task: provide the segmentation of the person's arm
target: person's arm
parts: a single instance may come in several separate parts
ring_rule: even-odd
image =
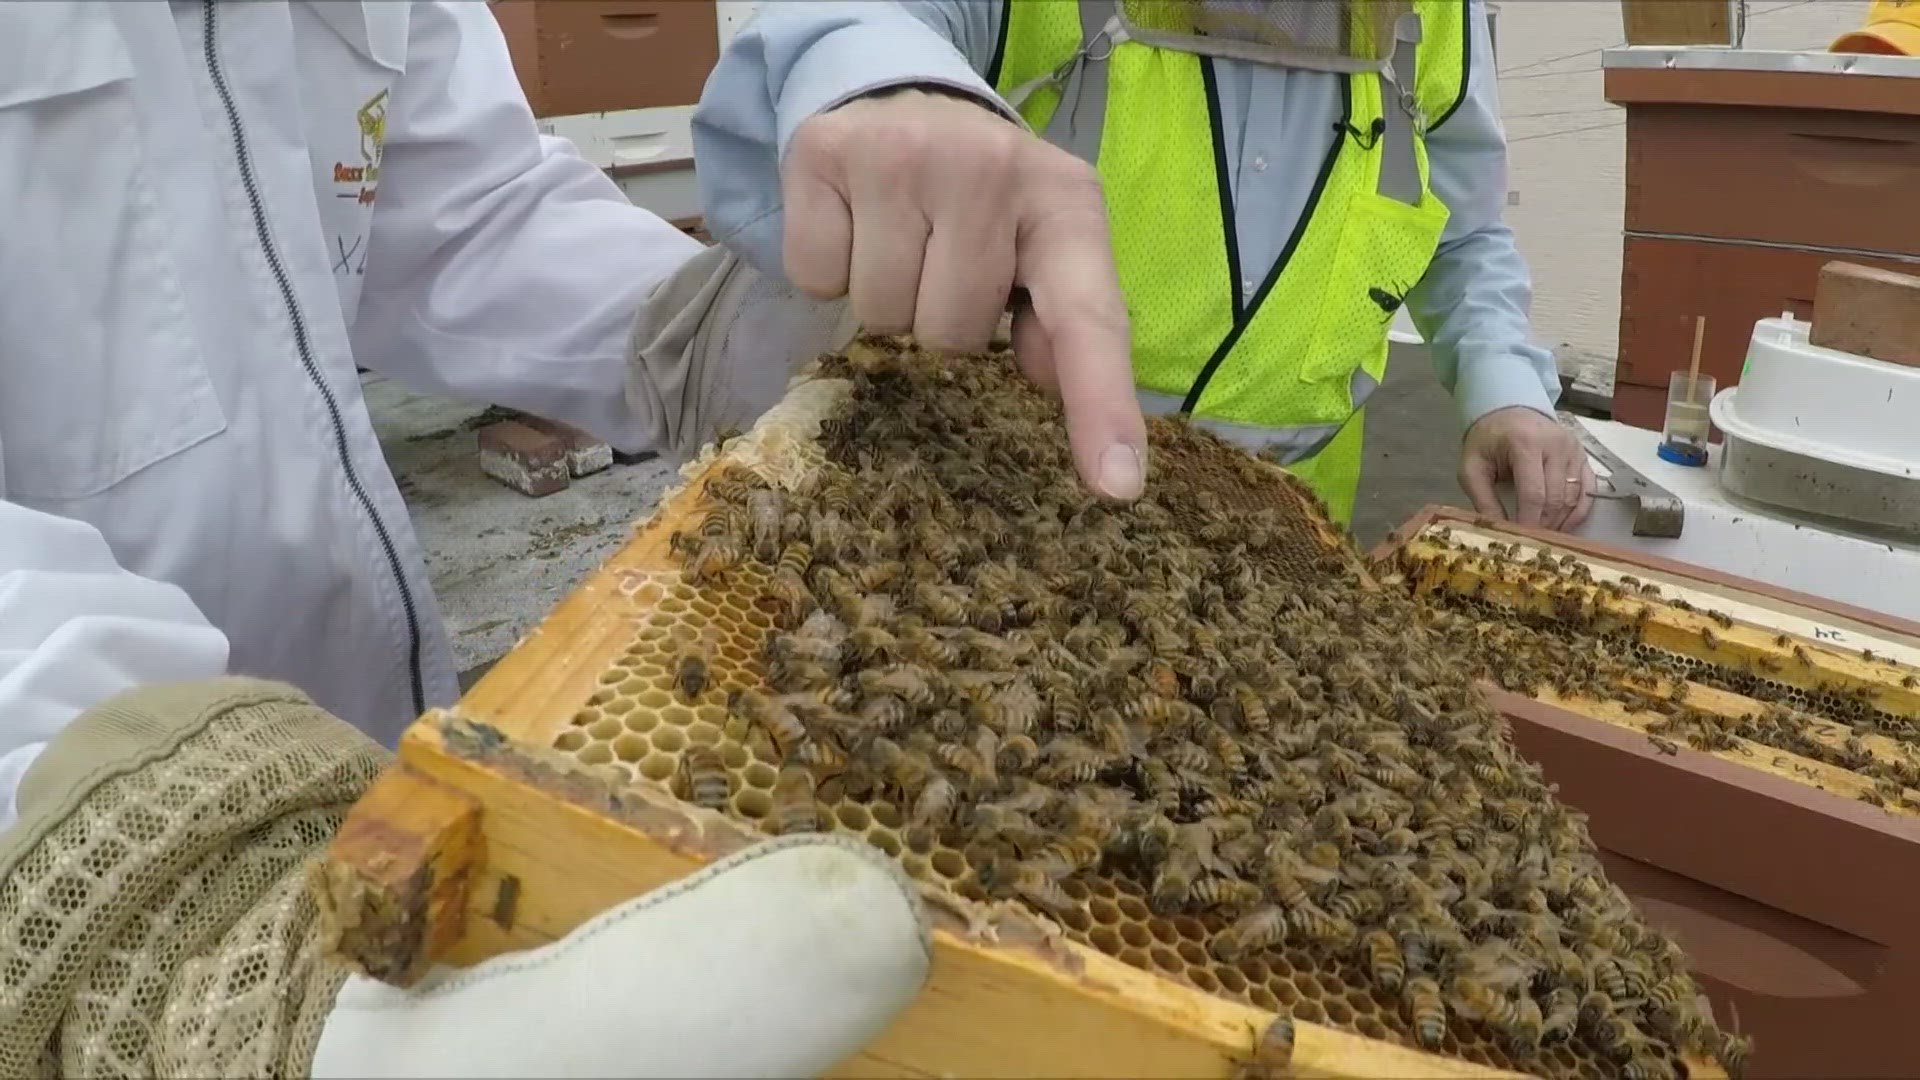
[[[1018,116],[1000,100],[983,79],[998,43],[1003,0],[839,0],[835,2],[762,4],[729,44],[709,78],[693,118],[692,134],[706,225],[711,234],[765,274],[783,275],[783,213],[781,165],[795,132],[804,121],[859,97],[898,86],[934,86],[966,94],[1018,121]]]
[[[1481,513],[1506,515],[1496,485],[1511,480],[1515,494],[1514,517],[1522,524],[1571,529],[1583,521],[1591,505],[1592,475],[1577,439],[1553,418],[1560,382],[1552,353],[1531,340],[1529,315],[1532,293],[1529,271],[1502,216],[1508,181],[1506,143],[1502,126],[1491,43],[1483,2],[1468,4],[1469,81],[1464,101],[1429,132],[1428,144],[1433,190],[1452,212],[1438,251],[1426,275],[1407,296],[1407,308],[1430,348],[1437,375],[1453,394],[1465,430],[1459,474],[1461,485]]]
[[[127,690],[145,685],[212,678],[225,672],[229,643],[179,587],[133,575],[119,566],[99,531],[87,524],[0,501],[0,833],[15,821],[15,796],[24,775],[46,744],[83,712]]]
[[[1457,109],[1430,132],[1427,142],[1434,194],[1450,209],[1450,218],[1437,254],[1425,276],[1406,297],[1407,307],[1429,348],[1439,379],[1454,393],[1464,428],[1499,409],[1522,405],[1550,415],[1559,392],[1558,372],[1551,352],[1530,339],[1531,277],[1502,214],[1508,188],[1507,146],[1500,117],[1497,79],[1483,5],[1477,0],[1468,7],[1471,50],[1468,93]]]
[[[612,181],[560,139],[542,136],[515,75],[503,35],[485,5],[434,0],[413,4],[406,72],[393,90],[364,286],[352,335],[358,362],[421,389],[518,409],[582,427],[623,449],[650,449],[659,438],[666,420],[623,396],[635,317],[654,288],[702,248],[663,219],[630,203]]]

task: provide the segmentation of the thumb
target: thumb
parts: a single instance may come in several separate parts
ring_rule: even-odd
[[[1463,453],[1459,474],[1459,483],[1478,513],[1504,519],[1507,513],[1498,496],[1495,485],[1497,470],[1491,457],[1478,446],[1470,445]]]

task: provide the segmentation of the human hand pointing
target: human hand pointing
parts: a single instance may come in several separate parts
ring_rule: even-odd
[[[866,97],[808,119],[797,129],[783,165],[785,273],[797,288],[819,298],[849,297],[855,316],[871,333],[912,333],[926,346],[957,351],[984,350],[1010,301],[1014,302],[1014,350],[1025,374],[1061,399],[1077,469],[1084,482],[1108,498],[1131,500],[1143,489],[1147,451],[1145,425],[1133,390],[1129,330],[1097,174],[1092,168],[968,100],[914,89]]]

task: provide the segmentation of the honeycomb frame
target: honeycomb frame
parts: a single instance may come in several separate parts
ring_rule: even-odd
[[[1913,780],[1920,744],[1920,624],[1600,542],[1493,521],[1460,510],[1429,506],[1369,554],[1383,585],[1425,593],[1433,603],[1548,637],[1553,621],[1593,622],[1579,640],[1606,636],[1664,667],[1665,697],[1678,687],[1692,726],[1668,727],[1659,704],[1618,700],[1619,688],[1520,686],[1526,676],[1494,675],[1487,693],[1513,725],[1516,745],[1541,764],[1563,800],[1590,813],[1593,836],[1622,887],[1683,943],[1718,1016],[1735,1015],[1756,1046],[1749,1074],[1782,1077],[1912,1075],[1920,1070],[1920,1052],[1900,1035],[1909,1003],[1920,990],[1920,932],[1913,928],[1906,900],[1920,885],[1920,806]],[[1807,991],[1808,964],[1831,975],[1820,994]],[[1722,727],[1731,738],[1689,741],[1686,731]],[[1568,572],[1542,575],[1541,553]],[[1743,929],[1732,939],[1714,927],[1730,921]]]
[[[611,560],[445,716],[429,717],[408,739],[418,765],[449,752],[448,725],[478,724],[518,747],[541,749],[547,764],[621,790],[659,798],[674,781],[684,750],[695,745],[719,748],[728,767],[727,811],[740,821],[764,821],[771,808],[776,759],[707,695],[692,705],[679,700],[671,688],[680,643],[698,639],[712,646],[711,681],[720,691],[757,685],[758,643],[772,628],[761,571],[735,572],[743,590],[726,602],[688,587],[667,537],[701,518],[706,480],[725,465],[746,466],[776,485],[793,487],[820,458],[812,440],[821,420],[845,397],[846,384],[805,378],[752,430],[709,449],[682,471],[688,480]],[[1341,1075],[1500,1075],[1500,1070],[1391,1046],[1393,1032],[1375,1016],[1398,1005],[1328,988],[1342,982],[1308,963],[1260,958],[1227,966],[1199,952],[1178,922],[1151,914],[1137,891],[1071,885],[1085,915],[1038,932],[1075,965],[1114,972],[1104,953],[1158,984],[1152,993],[1192,1001],[1195,991],[1215,1002],[1239,996],[1239,1015],[1290,1012],[1299,1023],[1295,1066],[1310,1065],[1315,1045],[1400,1063],[1382,1068],[1359,1060],[1327,1069]],[[945,908],[962,912],[968,936],[977,937],[981,923],[1024,922],[1032,915],[997,913],[967,886],[963,853],[902,834],[898,808],[840,802],[819,807],[822,823],[865,839],[899,858]],[[447,948],[469,960],[517,943],[510,926],[501,933],[498,897],[513,874],[482,871],[476,892],[494,891],[493,928],[469,924]],[[1692,1076],[1716,1075],[1716,1068],[1688,1062]],[[1321,538],[1328,551],[1341,551],[1330,528]],[[1093,947],[1059,940],[1062,930]],[[1442,1050],[1460,1048],[1452,1034]],[[1145,973],[1155,967],[1176,979]]]

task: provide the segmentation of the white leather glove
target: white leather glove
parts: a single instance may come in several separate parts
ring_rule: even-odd
[[[621,1077],[796,1077],[816,1075],[853,1054],[882,1032],[922,986],[931,959],[925,916],[913,887],[894,863],[864,843],[844,837],[798,836],[763,842],[673,884],[612,909],[549,946],[499,957],[465,971],[436,970],[422,986],[405,992],[359,976],[344,986],[319,1041],[311,1072],[316,1078]]]
[[[766,277],[723,247],[713,245],[689,260],[651,294],[636,321],[626,392],[631,407],[654,421],[650,426],[661,433],[664,452],[685,459],[725,430],[744,430],[783,396],[792,377],[817,356],[845,348],[858,328],[845,301],[816,302],[776,279]]]

